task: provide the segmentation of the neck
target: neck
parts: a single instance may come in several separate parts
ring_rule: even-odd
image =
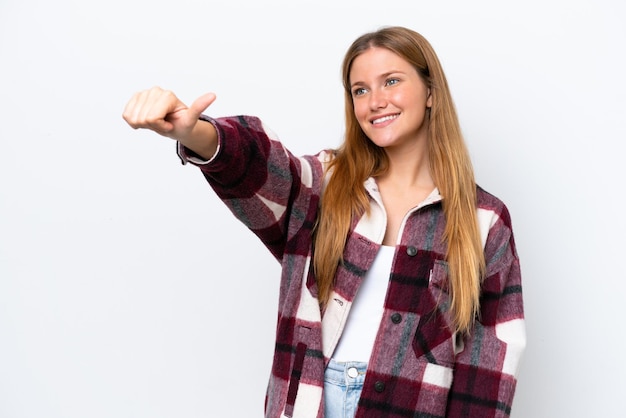
[[[393,149],[391,148],[385,149],[389,160],[389,165],[388,170],[377,180],[392,184],[399,188],[409,189],[420,188],[433,190],[435,186],[430,173],[428,150],[425,141],[421,141],[410,149]]]

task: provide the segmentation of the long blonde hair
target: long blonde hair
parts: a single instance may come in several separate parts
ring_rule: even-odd
[[[388,27],[361,36],[352,43],[344,58],[342,72],[345,96],[345,116],[346,124],[345,139],[328,168],[331,174],[321,200],[321,207],[314,239],[315,249],[313,263],[317,281],[320,302],[323,306],[328,301],[334,285],[334,278],[339,265],[343,260],[343,253],[352,220],[369,211],[369,200],[363,182],[369,177],[376,177],[385,172],[389,163],[386,153],[367,138],[355,117],[349,78],[352,63],[356,57],[371,47],[383,47],[399,55],[413,66],[431,92],[432,102],[429,118],[428,145],[430,169],[434,182],[443,198],[443,207],[446,224],[443,238],[448,246],[446,255],[451,296],[451,313],[455,330],[459,332],[469,332],[479,311],[480,284],[485,271],[485,263],[476,214],[476,186],[471,161],[461,133],[457,115],[441,65],[430,43],[420,34],[403,27]]]

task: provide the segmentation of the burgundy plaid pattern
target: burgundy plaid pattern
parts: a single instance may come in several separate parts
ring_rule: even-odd
[[[508,210],[498,199],[478,188],[478,214],[487,262],[487,274],[482,289],[480,318],[470,336],[460,336],[451,331],[445,243],[441,240],[445,224],[440,197],[436,191],[407,217],[395,254],[383,315],[369,364],[357,414],[360,418],[409,417],[506,417],[510,414],[519,362],[525,343],[520,270]],[[326,152],[300,158],[293,156],[257,118],[248,116],[215,119],[201,117],[218,128],[219,148],[215,157],[208,162],[199,160],[190,151],[179,146],[180,159],[197,164],[213,189],[236,216],[259,237],[282,266],[275,351],[265,406],[265,417],[323,418],[323,372],[340,337],[354,297],[381,244],[386,224],[382,202],[374,180],[370,179],[364,184],[371,197],[371,212],[360,219],[355,219],[347,241],[343,262],[337,273],[335,290],[324,313],[320,312],[316,286],[311,266],[312,232],[324,183],[324,165],[332,155]]]

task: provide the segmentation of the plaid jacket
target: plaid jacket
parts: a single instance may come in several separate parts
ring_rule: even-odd
[[[445,243],[441,239],[445,224],[440,197],[436,191],[406,216],[396,249],[381,321],[371,356],[356,416],[377,418],[390,417],[505,417],[510,415],[520,357],[525,347],[525,336],[520,271],[508,210],[498,199],[478,188],[478,216],[487,264],[487,275],[482,287],[480,318],[470,336],[464,337],[451,332]],[[256,117],[241,116],[219,119],[202,118],[214,124],[218,131],[219,145],[216,155],[207,163],[179,145],[179,154],[184,163],[189,161],[199,166],[210,185],[235,215],[258,236],[282,266],[275,351],[265,406],[265,417],[323,418],[323,379],[325,367],[340,337],[357,290],[383,240],[387,219],[374,179],[367,180],[365,186],[371,198],[371,213],[354,221],[347,240],[343,263],[337,272],[335,290],[324,313],[320,312],[315,280],[311,266],[312,243],[311,234],[318,212],[320,196],[324,182],[324,164],[331,156],[326,152],[300,158],[294,157]]]

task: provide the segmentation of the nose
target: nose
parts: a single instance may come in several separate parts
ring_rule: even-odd
[[[386,94],[383,90],[377,89],[373,89],[370,93],[369,101],[370,109],[374,110],[383,108],[387,106],[388,102]]]

